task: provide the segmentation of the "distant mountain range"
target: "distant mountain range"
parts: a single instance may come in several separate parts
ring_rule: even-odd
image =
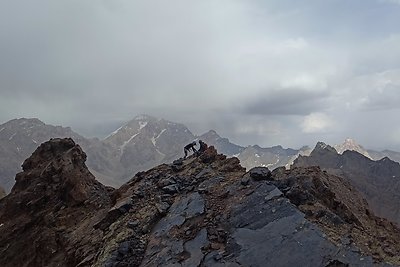
[[[263,166],[272,169],[283,166],[288,168],[299,155],[310,155],[311,149],[306,146],[299,149],[284,148],[280,146],[265,148],[255,145],[245,147],[232,143],[226,138],[219,136],[216,131],[211,130],[199,136],[194,135],[185,125],[146,115],[140,115],[124,124],[102,140],[95,138],[86,138],[67,127],[48,125],[37,119],[15,119],[0,125],[0,184],[8,193],[14,183],[15,174],[20,171],[23,160],[31,155],[38,145],[52,138],[65,137],[70,137],[80,144],[88,156],[87,164],[90,170],[98,180],[107,185],[118,187],[139,171],[143,171],[163,163],[167,163],[183,156],[183,146],[194,140],[204,140],[207,144],[215,146],[219,153],[239,158],[241,165],[247,169],[257,166]],[[346,150],[355,150],[372,159],[379,159],[385,157],[400,161],[400,153],[387,150],[380,152],[365,149],[348,138],[342,145],[336,146],[337,150],[341,153]]]
[[[377,161],[372,160],[359,152],[347,150],[340,154],[332,147],[324,143],[319,142],[309,156],[299,156],[294,162],[294,167],[299,167],[318,166],[325,170],[329,173],[343,177],[351,183],[355,188],[361,192],[371,208],[378,216],[386,218],[400,225],[400,163],[391,160],[387,157],[381,159]]]

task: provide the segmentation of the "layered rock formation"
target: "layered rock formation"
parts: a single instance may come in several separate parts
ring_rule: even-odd
[[[294,166],[300,167],[309,166],[319,166],[330,173],[346,178],[354,187],[360,191],[375,214],[400,224],[400,208],[398,204],[400,201],[400,164],[387,158],[384,158],[378,161],[374,161],[355,151],[344,151],[342,155],[337,153],[333,147],[320,142],[308,157],[301,156],[295,161]]]
[[[193,156],[175,161],[171,164],[164,164],[145,172],[139,172],[127,183],[117,190],[110,189],[96,182],[84,164],[86,154],[70,139],[54,139],[42,145],[23,165],[24,171],[17,175],[17,182],[10,194],[0,201],[0,266],[366,266],[381,265],[385,262],[400,264],[399,231],[394,225],[374,216],[356,190],[340,178],[325,173],[317,168],[298,168],[291,170],[280,168],[271,173],[267,168],[257,168],[246,172],[237,159],[218,154],[213,146],[198,157]]]

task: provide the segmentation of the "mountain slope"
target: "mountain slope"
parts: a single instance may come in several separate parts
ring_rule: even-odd
[[[132,120],[102,141],[97,139],[88,139],[74,132],[68,127],[54,126],[46,124],[37,119],[16,119],[0,125],[0,184],[8,193],[14,183],[14,175],[21,171],[21,165],[24,159],[30,156],[33,151],[43,142],[51,138],[57,138],[70,137],[79,142],[88,156],[87,165],[97,179],[103,183],[116,187],[120,186],[137,172],[150,168],[178,157],[183,154],[183,146],[195,139],[192,133],[183,125],[145,115],[141,115]]]
[[[300,156],[295,162],[293,166],[319,166],[324,169],[333,174],[341,176],[345,178],[357,189],[361,192],[368,202],[372,210],[378,215],[386,218],[394,222],[400,223],[400,207],[396,204],[400,202],[400,164],[387,158],[384,158],[378,161],[374,161],[354,151],[345,151],[342,155],[338,154],[334,148],[320,142],[316,146],[309,157]]]
[[[207,144],[215,146],[218,151],[226,155],[239,158],[241,165],[247,169],[259,166],[263,166],[272,169],[283,166],[289,167],[299,155],[308,155],[311,151],[308,147],[304,147],[299,150],[291,149],[289,148],[285,149],[281,146],[278,146],[263,148],[257,145],[243,147],[230,142],[228,138],[222,138],[215,130],[210,130],[210,131],[198,137],[198,139],[205,141]]]
[[[262,148],[257,145],[246,147],[238,156],[242,165],[248,169],[258,166],[269,167],[267,168],[274,169],[278,167],[284,166],[288,167],[298,155],[303,153],[303,150],[285,149],[281,146],[277,146],[266,148]]]
[[[398,152],[390,150],[376,151],[372,150],[368,150],[368,152],[374,160],[378,160],[382,159],[386,157],[392,160],[400,163],[400,152]]]
[[[354,189],[340,178],[329,175],[316,168],[277,169],[271,174],[267,168],[255,168],[246,173],[237,159],[218,154],[214,147],[210,147],[200,156],[177,160],[170,164],[163,164],[145,172],[139,172],[118,190],[109,189],[96,182],[84,164],[85,153],[71,139],[57,139],[43,144],[24,164],[24,172],[17,175],[17,182],[11,193],[0,201],[0,266],[233,266],[383,266],[383,261],[400,265],[399,229],[385,220],[374,216]]]
[[[9,191],[14,183],[15,174],[21,170],[21,165],[24,160],[31,155],[34,150],[43,142],[56,137],[69,137],[73,138],[83,145],[88,143],[83,137],[72,131],[69,127],[65,128],[60,126],[55,126],[47,125],[37,119],[27,119],[23,118],[9,121],[1,125],[0,126],[0,185],[3,186],[6,191]]]
[[[125,181],[137,172],[145,170],[165,162],[170,161],[183,155],[183,147],[188,143],[192,142],[195,138],[188,128],[182,124],[171,122],[163,119],[159,119],[146,115],[141,115],[136,117],[118,129],[105,139],[104,142],[112,147],[114,151],[114,159],[122,166],[123,172],[120,181]]]

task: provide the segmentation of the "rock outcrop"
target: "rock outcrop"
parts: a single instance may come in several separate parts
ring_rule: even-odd
[[[110,205],[109,189],[96,181],[85,165],[86,155],[79,146],[71,139],[52,139],[39,147],[23,164],[23,172],[16,175],[16,183],[9,194],[0,201],[0,266],[75,266],[93,256],[99,248],[102,234],[100,230],[94,230],[93,226],[103,214],[102,210],[107,209]]]
[[[42,143],[52,138],[73,138],[84,150],[89,156],[87,162],[89,168],[96,173],[96,178],[103,183],[110,185],[114,185],[118,184],[113,180],[118,180],[117,173],[111,173],[107,171],[116,168],[112,156],[113,148],[97,139],[88,139],[78,134],[68,127],[55,126],[46,124],[37,119],[30,119],[22,118],[12,120],[0,125],[0,185],[9,193],[15,182],[14,178],[17,173],[21,171],[21,166],[25,159],[29,157],[38,147]]]
[[[383,266],[387,263],[400,265],[399,229],[385,220],[375,217],[355,189],[341,178],[327,174],[317,168],[298,168],[291,170],[279,168],[272,172],[262,167],[246,171],[236,159],[219,154],[212,145],[201,155],[176,160],[169,164],[163,164],[150,170],[138,173],[129,181],[117,190],[107,188],[96,182],[84,164],[86,154],[70,139],[54,139],[42,145],[24,164],[24,171],[17,176],[17,182],[10,194],[0,201],[0,266],[144,266]]]

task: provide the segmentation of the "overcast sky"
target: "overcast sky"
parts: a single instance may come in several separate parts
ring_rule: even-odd
[[[107,0],[43,0],[0,0],[0,122],[19,117],[37,117],[46,123],[67,126],[87,135],[102,135],[135,116],[144,113],[184,123],[197,135],[212,128],[240,145],[256,144],[267,146],[279,144],[295,148],[308,144],[313,146],[319,140],[334,144],[350,136],[368,148],[400,150],[400,0],[259,0],[209,0],[190,1],[186,0]]]

